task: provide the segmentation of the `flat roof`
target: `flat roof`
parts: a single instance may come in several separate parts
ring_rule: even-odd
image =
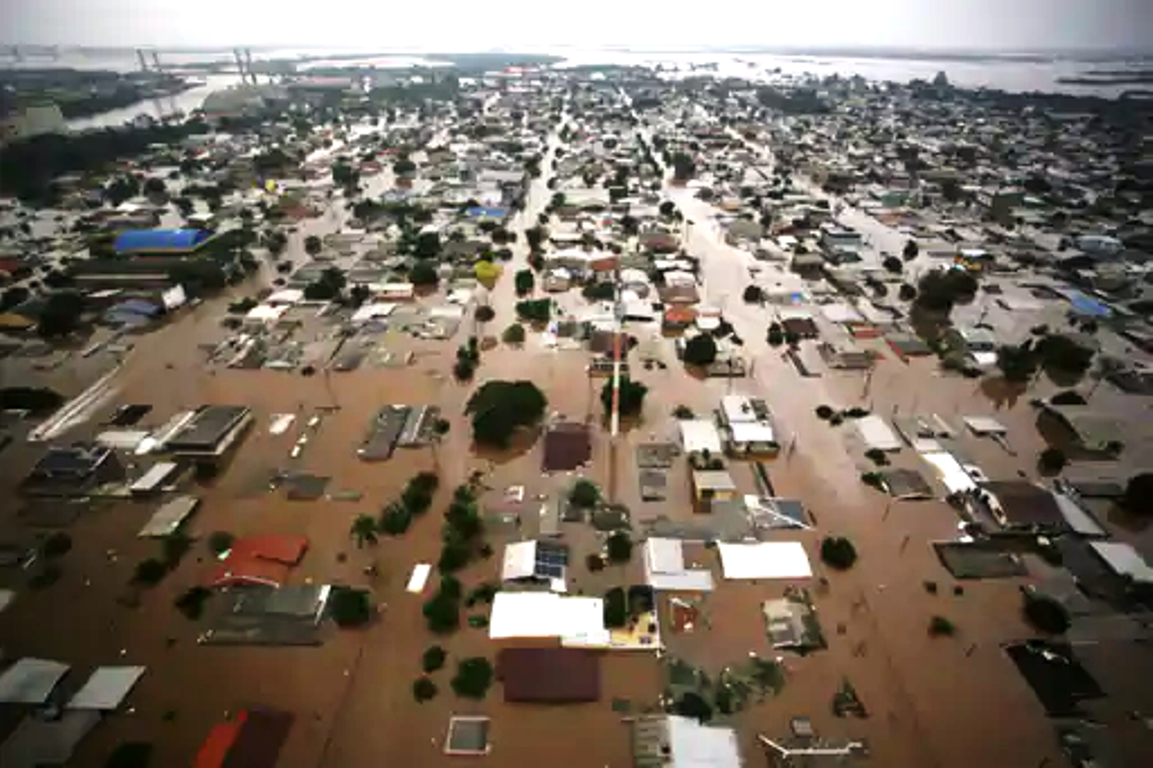
[[[245,417],[250,416],[250,409],[245,406],[211,405],[198,409],[192,419],[182,426],[165,444],[168,449],[174,451],[211,451],[235,429]]]
[[[496,665],[497,678],[503,683],[505,702],[587,702],[600,700],[600,677],[599,658],[595,652],[581,649],[563,648],[505,648],[498,653]]]

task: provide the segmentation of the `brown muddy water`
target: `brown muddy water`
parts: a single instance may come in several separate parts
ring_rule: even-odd
[[[499,345],[484,354],[474,385],[455,384],[450,374],[455,348],[467,334],[467,321],[455,340],[439,342],[389,337],[394,349],[415,351],[415,364],[405,369],[371,368],[327,376],[209,368],[196,345],[217,340],[227,298],[207,302],[139,342],[122,374],[120,402],[152,403],[154,423],[194,403],[235,403],[253,407],[257,422],[219,477],[196,490],[203,502],[190,527],[201,537],[211,532],[304,534],[311,545],[290,580],[371,585],[381,616],[364,631],[330,631],[319,648],[245,648],[196,645],[201,626],[178,615],[171,603],[212,565],[201,542],[158,587],[137,593],[138,607],[121,606],[135,563],[159,552],[159,544],[134,538],[155,504],[112,503],[76,523],[60,582],[42,592],[24,592],[0,618],[0,644],[6,657],[33,655],[70,661],[80,674],[100,663],[144,664],[149,670],[129,699],[131,710],[108,717],[80,747],[74,765],[98,767],[123,739],[154,743],[157,766],[188,766],[211,726],[242,707],[260,703],[291,711],[297,718],[279,762],[282,768],[450,764],[441,751],[450,714],[484,714],[492,717],[490,765],[510,768],[544,764],[593,768],[631,765],[628,730],[610,700],[628,698],[635,713],[654,706],[663,686],[660,658],[638,651],[604,655],[600,703],[558,707],[504,704],[498,682],[482,703],[455,698],[448,683],[457,659],[497,653],[485,630],[465,627],[445,639],[426,631],[418,597],[403,589],[414,563],[437,561],[440,516],[452,487],[479,468],[497,500],[507,485],[526,485],[524,511],[531,519],[535,495],[560,493],[575,476],[541,474],[541,444],[492,456],[476,456],[462,409],[473,388],[488,379],[531,379],[547,394],[550,411],[596,424],[593,462],[585,473],[631,509],[635,522],[658,516],[691,519],[684,462],[670,474],[667,502],[642,503],[631,448],[642,441],[676,435],[671,410],[680,403],[707,414],[727,391],[765,397],[797,445],[768,466],[779,495],[802,499],[816,516],[819,532],[773,536],[803,541],[818,576],[809,584],[830,647],[804,658],[784,654],[787,683],[781,694],[735,717],[747,763],[763,764],[755,734],[784,737],[791,717],[808,716],[824,739],[865,739],[878,766],[1035,766],[1058,756],[1040,707],[997,645],[1029,634],[1018,615],[1017,580],[966,583],[960,597],[927,542],[955,535],[957,517],[943,502],[892,502],[859,483],[860,466],[845,435],[852,426],[830,427],[812,413],[821,403],[870,403],[877,412],[913,404],[945,414],[993,411],[973,381],[938,377],[930,361],[883,360],[865,395],[863,376],[847,374],[805,380],[764,341],[767,312],[739,302],[747,277],[745,256],[724,246],[704,227],[696,227],[689,248],[703,257],[706,300],[723,304],[755,366],[751,378],[733,381],[695,379],[681,370],[666,340],[667,370],[634,368],[634,377],[650,388],[642,417],[612,446],[602,425],[599,388],[586,377],[587,351],[547,351],[534,334],[521,349]],[[788,582],[724,582],[704,601],[710,625],[682,635],[662,627],[669,651],[715,673],[754,654],[772,657],[759,604],[782,595]],[[387,403],[439,404],[453,427],[439,449],[399,449],[387,463],[362,463],[354,454],[372,412]],[[280,437],[267,433],[272,413],[300,413],[303,421],[319,406],[335,406],[294,468],[332,477],[328,491],[357,490],[363,500],[296,502],[251,489],[262,471],[285,466],[299,422]],[[356,514],[377,514],[415,472],[436,467],[443,481],[432,510],[401,537],[358,550],[347,533]],[[583,560],[601,541],[592,530],[565,525],[565,540],[571,547],[569,592],[592,594],[643,578],[639,552],[629,565],[589,574]],[[1037,452],[1027,404],[997,412],[1010,429],[1019,458],[977,439],[965,444],[993,478],[1011,479]],[[420,654],[431,644],[443,645],[451,658],[434,676],[441,694],[422,706],[412,701],[411,684],[420,674]],[[496,336],[513,318],[512,273],[525,265],[523,235],[490,300],[498,315],[485,331]],[[820,535],[849,535],[862,557],[847,573],[827,572],[816,554]],[[832,695],[849,678],[872,715],[867,720],[839,719],[831,713]],[[488,535],[497,555],[462,572],[465,589],[497,578],[502,544],[517,537],[515,531]],[[3,455],[4,499],[38,453],[37,446],[13,445]],[[947,616],[960,628],[957,638],[930,638],[925,630],[933,614]],[[731,470],[741,492],[755,492],[751,469],[733,461]],[[19,529],[11,511],[0,524],[8,537]],[[531,218],[547,194],[539,184],[529,208]],[[71,440],[95,430],[94,422],[67,435]],[[928,578],[941,584],[936,596],[921,586]],[[688,213],[695,201],[677,199]],[[582,303],[574,291],[564,304]]]

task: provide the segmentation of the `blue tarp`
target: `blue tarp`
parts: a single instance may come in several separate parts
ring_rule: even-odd
[[[477,206],[466,209],[465,214],[472,218],[484,218],[503,219],[506,214],[506,210],[501,208],[493,208]]]
[[[1087,295],[1079,291],[1070,291],[1066,296],[1078,314],[1085,316],[1099,318],[1104,318],[1109,317],[1112,313],[1109,307]]]
[[[196,229],[151,229],[149,230],[130,230],[122,232],[115,240],[114,249],[116,253],[139,251],[188,251],[194,249],[208,239],[209,235],[207,231]]]
[[[117,313],[128,313],[141,315],[151,317],[159,314],[161,309],[157,304],[143,299],[129,299],[112,306],[109,311]]]

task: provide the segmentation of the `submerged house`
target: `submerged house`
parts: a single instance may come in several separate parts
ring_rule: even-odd
[[[21,491],[27,495],[48,496],[72,496],[87,495],[106,483],[123,481],[126,476],[124,468],[111,448],[93,444],[77,444],[70,446],[55,446],[50,448],[21,483]]]

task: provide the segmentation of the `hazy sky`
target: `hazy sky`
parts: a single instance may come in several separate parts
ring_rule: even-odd
[[[935,48],[1023,49],[1153,47],[1153,0],[777,0],[665,0],[582,0],[570,3],[506,0],[502,2],[359,0],[0,0],[0,38],[3,42],[106,46],[214,46],[231,44],[465,50],[517,47],[624,45],[648,48],[690,45],[899,46]]]

